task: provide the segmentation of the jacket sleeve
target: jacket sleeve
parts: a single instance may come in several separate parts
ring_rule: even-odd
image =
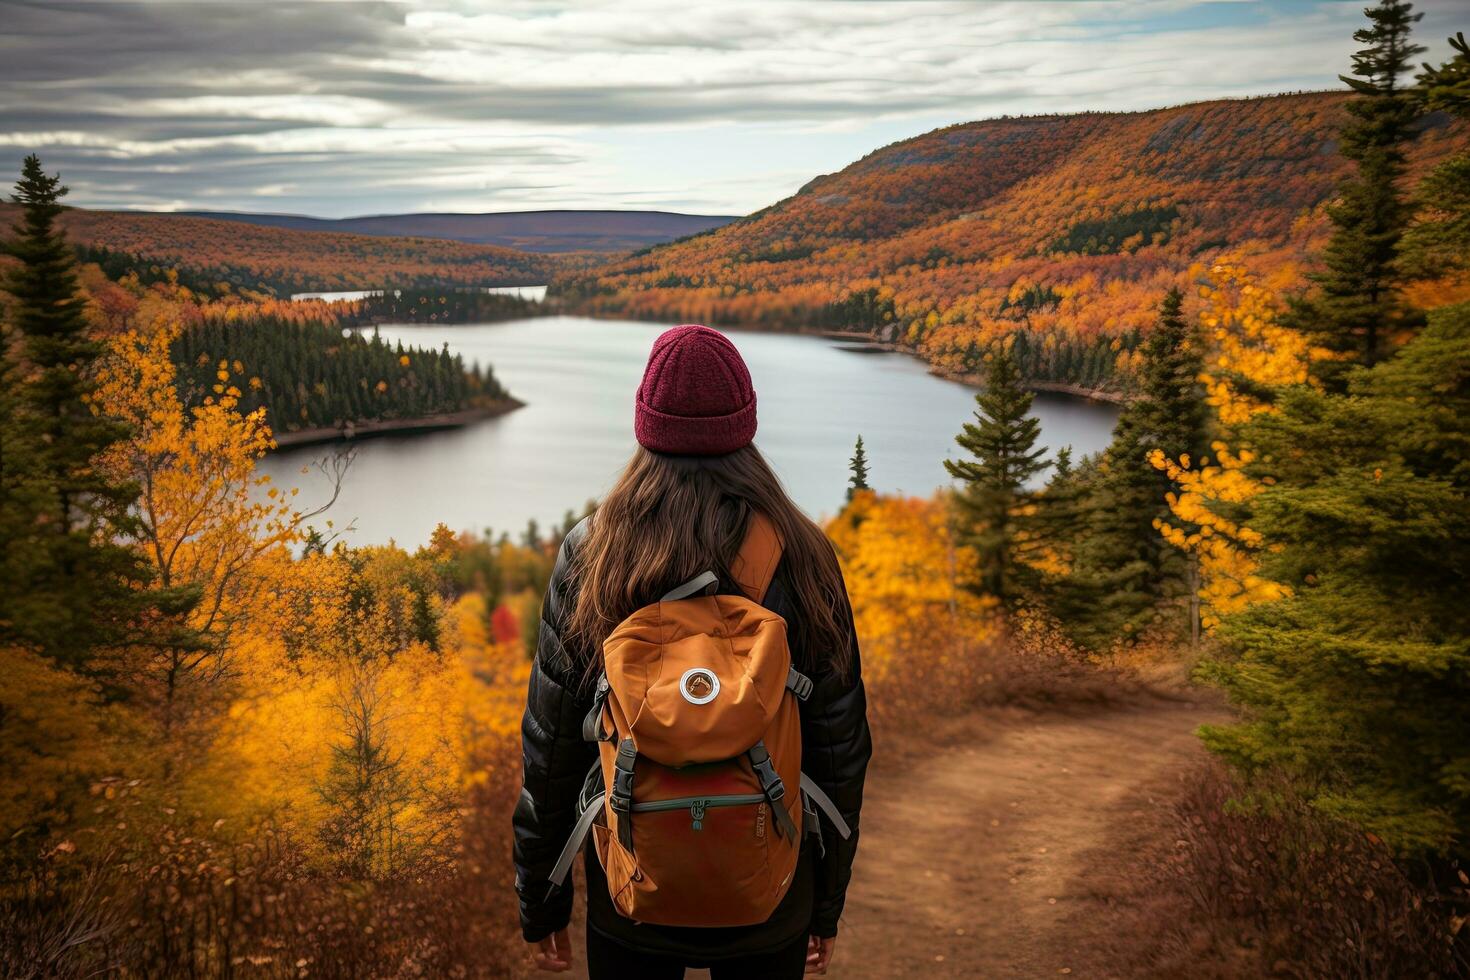
[[[523,785],[513,814],[515,879],[523,937],[533,943],[569,924],[575,894],[570,877],[561,888],[553,888],[547,878],[575,823],[577,802],[584,777],[595,756],[595,747],[581,740],[581,722],[588,705],[576,696],[578,677],[575,661],[561,640],[569,611],[566,577],[575,532],[563,543],[541,610],[537,648],[528,685],[526,709],[522,721]]]
[[[824,850],[817,858],[813,914],[810,932],[820,937],[836,936],[857,849],[865,774],[872,750],[858,648],[849,606],[844,609],[852,652],[851,667],[845,677],[829,670],[815,675],[813,692],[802,708],[803,770],[833,801],[853,831],[850,837],[844,841],[830,825],[824,827]]]

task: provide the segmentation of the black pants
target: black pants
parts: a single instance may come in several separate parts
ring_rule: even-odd
[[[808,939],[804,934],[791,944],[776,951],[737,958],[702,962],[637,951],[602,936],[593,929],[587,929],[587,961],[590,980],[681,980],[687,968],[709,968],[712,980],[796,980],[804,975]]]

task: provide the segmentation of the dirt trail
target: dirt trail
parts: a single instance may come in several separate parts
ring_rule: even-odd
[[[1160,701],[1113,708],[1097,707],[1079,715],[988,711],[936,724],[943,731],[918,733],[895,745],[879,745],[880,760],[870,774],[862,825],[862,844],[831,977],[843,978],[942,977],[1004,978],[1108,976],[1096,953],[1097,940],[1109,934],[1108,908],[1090,882],[1096,855],[1134,846],[1143,820],[1165,825],[1160,812],[1172,804],[1179,776],[1204,756],[1194,730],[1201,723],[1224,719],[1220,708]],[[586,976],[579,943],[576,976]],[[707,978],[705,971],[689,971],[689,978]]]
[[[911,765],[880,769],[870,780],[857,870],[848,900],[833,975],[845,977],[945,976],[991,978],[1107,975],[1097,960],[1096,941],[1109,931],[1107,908],[1089,885],[1090,857],[1128,840],[1140,820],[1159,820],[1158,809],[1171,805],[1178,776],[1204,756],[1194,730],[1200,723],[1223,719],[1220,710],[1175,702],[1097,710],[1082,716],[1026,715],[1003,721],[978,715],[961,721],[945,746]]]

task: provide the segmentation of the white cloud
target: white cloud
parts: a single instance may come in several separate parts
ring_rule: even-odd
[[[1096,3],[805,0],[690,5],[686,0],[503,0],[491,6],[459,0],[402,3],[25,3],[8,5],[0,34],[0,146],[38,150],[74,184],[77,204],[151,207],[186,201],[243,209],[268,196],[269,207],[329,215],[394,210],[645,205],[739,212],[753,210],[893,139],[939,125],[1002,114],[1150,107],[1214,97],[1333,86],[1347,64],[1363,2],[1198,3],[1187,0],[1106,0]],[[1418,37],[1442,53],[1441,37],[1457,27],[1456,0],[1431,0]]]

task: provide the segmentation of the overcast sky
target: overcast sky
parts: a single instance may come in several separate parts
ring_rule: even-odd
[[[0,161],[11,174],[33,150],[72,187],[70,203],[100,207],[254,210],[338,216],[425,210],[474,211],[596,207],[744,214],[788,195],[816,174],[836,170],[883,144],[952,123],[1002,115],[1095,109],[1138,109],[1218,97],[1334,87],[1348,64],[1364,2],[1139,0],[1059,3],[782,0],[709,4],[680,0],[321,2],[0,2]],[[1470,5],[1461,0],[1422,0],[1419,38],[1439,60],[1450,32],[1470,29]]]

